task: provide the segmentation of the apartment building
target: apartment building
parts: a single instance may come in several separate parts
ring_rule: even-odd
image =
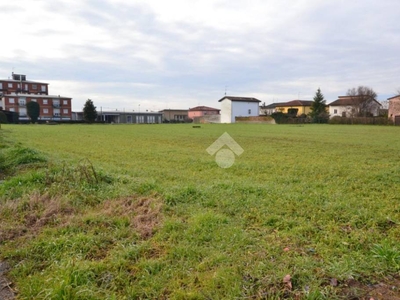
[[[27,110],[26,106],[30,101],[34,101],[38,103],[40,107],[40,120],[71,120],[72,114],[72,98],[58,95],[49,95],[49,83],[46,83],[26,80],[26,75],[16,74],[12,73],[12,79],[0,79],[0,106],[3,110],[19,113],[19,120],[28,120]]]

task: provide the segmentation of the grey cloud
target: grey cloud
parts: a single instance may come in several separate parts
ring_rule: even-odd
[[[397,37],[400,27],[396,15],[400,5],[397,1],[357,1],[353,2],[335,1],[316,2],[314,6],[303,8],[298,12],[294,8],[282,11],[274,18],[286,20],[274,24],[266,22],[263,27],[251,27],[241,30],[217,29],[209,24],[186,22],[164,24],[158,21],[155,14],[143,5],[121,4],[115,5],[107,1],[89,1],[73,9],[65,4],[47,6],[54,12],[59,10],[70,17],[108,32],[115,40],[115,47],[110,49],[97,45],[66,45],[71,49],[64,60],[42,58],[39,66],[28,59],[12,65],[27,70],[36,77],[60,80],[99,82],[109,83],[95,92],[124,95],[137,99],[144,98],[163,99],[166,95],[180,99],[190,96],[211,105],[223,95],[225,84],[230,93],[256,93],[268,95],[275,94],[312,95],[319,86],[327,97],[333,99],[355,85],[369,85],[383,95],[390,95],[398,86],[399,63],[398,54],[400,42]],[[131,85],[138,82],[158,87],[154,89]],[[156,55],[155,61],[146,60],[141,54]],[[183,102],[182,107],[198,105]],[[5,69],[10,68],[12,64],[6,63]],[[98,57],[98,61],[93,61],[92,57]],[[50,31],[46,34],[58,34]]]

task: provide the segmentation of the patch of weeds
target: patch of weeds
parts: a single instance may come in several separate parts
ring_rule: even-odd
[[[384,262],[388,267],[393,269],[397,271],[400,270],[400,250],[396,247],[391,245],[389,242],[386,241],[381,244],[376,244],[372,249],[373,257],[377,258]]]
[[[61,167],[57,166],[51,166],[49,170],[46,173],[46,185],[58,184],[57,188],[63,187],[67,189],[73,187],[80,186],[83,188],[94,188],[103,183],[110,184],[114,182],[113,178],[109,175],[101,171],[96,171],[92,163],[88,160],[81,160],[77,165],[73,166],[68,165],[64,163]]]
[[[172,194],[168,194],[164,196],[166,204],[173,206],[180,204],[189,204],[195,202],[199,202],[202,198],[202,192],[198,189],[197,188],[192,186],[188,186],[180,189],[176,192]]]
[[[40,170],[31,170],[30,172],[26,172],[19,174],[5,180],[0,186],[0,193],[3,199],[16,199],[20,198],[24,195],[31,193],[44,184],[45,180],[45,173]]]
[[[19,145],[12,147],[3,149],[0,154],[0,171],[8,174],[14,172],[16,167],[29,164],[46,162],[46,158],[36,150],[20,146]]]
[[[143,183],[142,183],[135,189],[137,193],[142,194],[140,195],[145,195],[150,193],[154,193],[157,189],[158,187],[156,183],[152,182],[145,182]]]
[[[61,236],[49,242],[44,234],[25,248],[17,250],[9,256],[12,258],[26,261],[30,260],[35,261],[37,265],[49,266],[54,262],[63,260],[64,257],[67,257],[79,260],[100,260],[106,257],[109,250],[113,248],[115,242],[112,236],[87,234],[82,234],[78,234]]]
[[[107,280],[104,276],[103,270],[95,265],[90,263],[86,263],[72,259],[69,259],[64,261],[53,264],[48,269],[41,272],[33,274],[23,279],[23,283],[19,292],[19,296],[23,299],[89,299],[116,299],[114,294],[110,290],[107,297],[107,291],[99,287],[99,280]]]

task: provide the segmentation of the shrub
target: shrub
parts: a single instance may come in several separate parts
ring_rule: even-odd
[[[393,125],[393,121],[390,119],[386,117],[344,117],[336,116],[331,118],[330,118],[328,123],[331,124],[341,124],[360,125]]]
[[[33,163],[41,162],[45,162],[46,160],[41,154],[34,150],[26,147],[16,146],[18,147],[8,148],[4,150],[0,153],[0,170],[8,172],[14,170],[17,166],[22,165]]]
[[[5,112],[0,111],[0,122],[1,124],[5,124],[8,123],[7,116],[3,113]]]

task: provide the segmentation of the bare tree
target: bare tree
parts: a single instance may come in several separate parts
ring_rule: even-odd
[[[353,115],[364,116],[372,115],[375,108],[377,104],[380,105],[377,101],[377,95],[375,91],[371,88],[364,86],[360,86],[357,88],[352,88],[347,91],[347,96],[351,99],[351,103],[354,109],[353,111]]]
[[[387,100],[383,100],[381,101],[380,102],[381,106],[382,104],[382,109],[388,109],[389,105],[389,101]]]

